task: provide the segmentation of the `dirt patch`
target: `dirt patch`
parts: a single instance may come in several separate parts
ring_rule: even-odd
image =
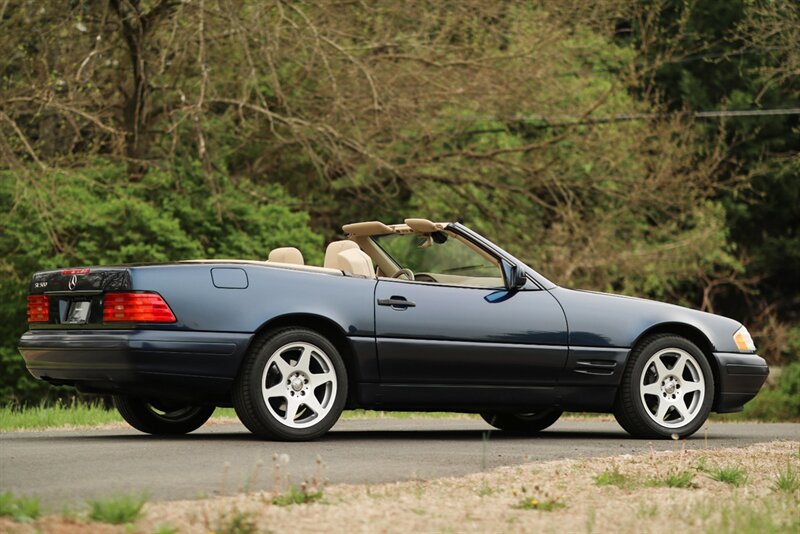
[[[330,532],[490,532],[505,531],[526,532],[672,532],[678,530],[736,532],[745,527],[752,530],[800,531],[800,489],[780,490],[775,483],[780,475],[793,472],[800,478],[800,441],[753,445],[745,448],[685,451],[677,441],[673,451],[595,459],[566,460],[501,468],[464,477],[370,485],[334,485],[323,488],[323,497],[313,502],[283,506],[273,504],[274,493],[259,492],[200,500],[151,503],[145,506],[143,517],[134,526],[118,527],[104,526],[105,532],[153,532],[167,525],[177,532],[201,533],[229,531],[237,524],[242,532],[284,532],[320,529],[321,524]],[[49,517],[26,525],[0,522],[0,531],[72,533],[82,531],[88,524]],[[716,480],[722,467],[742,472],[736,484]]]

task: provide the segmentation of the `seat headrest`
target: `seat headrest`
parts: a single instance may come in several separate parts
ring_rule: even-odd
[[[304,260],[301,252],[299,249],[292,247],[282,247],[274,249],[269,253],[267,261],[299,265],[304,265]]]
[[[359,249],[358,245],[354,242],[349,240],[341,240],[339,241],[333,241],[327,246],[323,266],[330,268],[339,269],[338,264],[339,264],[337,256],[341,251],[352,249]]]
[[[346,273],[368,277],[375,277],[372,260],[367,254],[359,249],[348,248],[338,253],[339,268]]]

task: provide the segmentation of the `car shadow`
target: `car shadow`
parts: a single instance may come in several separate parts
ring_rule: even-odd
[[[316,443],[330,444],[351,442],[420,441],[485,442],[528,442],[532,444],[537,442],[570,441],[616,442],[620,444],[656,442],[664,444],[670,440],[649,440],[630,437],[623,431],[550,430],[531,435],[516,434],[492,430],[459,429],[447,430],[427,430],[399,429],[397,430],[333,430],[317,440],[309,442],[296,442],[292,444],[311,446]],[[100,434],[90,433],[79,435],[72,433],[68,435],[31,435],[19,436],[12,438],[18,442],[32,441],[71,442],[81,441],[104,442],[183,442],[249,442],[288,443],[261,438],[246,431],[228,432],[200,432],[176,436],[158,436],[140,433],[114,433],[107,430]],[[726,435],[705,436],[696,434],[687,440],[693,442],[705,440],[710,442],[731,438]]]

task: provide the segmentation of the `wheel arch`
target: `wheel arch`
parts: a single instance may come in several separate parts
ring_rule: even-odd
[[[720,386],[720,374],[717,360],[713,354],[714,347],[707,335],[696,327],[686,323],[671,322],[657,324],[652,326],[640,334],[631,346],[631,352],[644,340],[654,335],[661,334],[671,334],[683,337],[695,344],[701,351],[705,357],[712,371],[712,375],[714,380],[714,399],[712,403],[712,411],[716,409],[719,400]]]
[[[348,386],[348,396],[346,407],[352,405],[356,395],[358,381],[356,356],[355,351],[340,325],[329,318],[320,315],[305,313],[291,313],[275,317],[260,326],[252,338],[248,346],[247,351],[259,340],[276,330],[287,327],[301,327],[310,329],[322,335],[334,345],[342,357],[347,374]],[[237,377],[241,370],[242,360],[237,371]]]

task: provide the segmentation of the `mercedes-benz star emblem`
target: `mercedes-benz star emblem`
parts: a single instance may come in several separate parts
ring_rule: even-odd
[[[77,275],[72,275],[68,283],[68,286],[69,290],[74,290],[77,284]]]

